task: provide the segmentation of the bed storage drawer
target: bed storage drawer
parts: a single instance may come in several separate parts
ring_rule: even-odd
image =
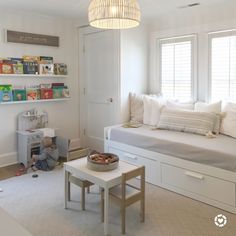
[[[178,167],[163,163],[161,163],[161,180],[162,184],[175,187],[176,188],[203,196],[208,198],[214,200],[224,203],[228,205],[235,206],[235,185],[234,183],[196,172]]]
[[[134,154],[121,150],[115,148],[109,147],[109,152],[116,154],[119,156],[120,160],[123,160],[129,162],[133,164],[140,165],[144,165],[145,167],[145,180],[150,183],[157,185],[158,183],[158,172],[157,161],[141,156]]]

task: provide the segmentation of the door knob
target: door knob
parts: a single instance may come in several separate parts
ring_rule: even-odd
[[[108,102],[112,103],[113,102],[113,98],[108,98],[107,101]]]

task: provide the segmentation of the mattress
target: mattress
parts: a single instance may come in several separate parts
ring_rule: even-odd
[[[191,161],[216,167],[236,172],[236,139],[223,135],[219,135],[215,138],[208,138],[204,136],[193,134],[173,131],[153,129],[153,127],[144,125],[138,128],[132,128],[116,127],[112,128],[109,132],[109,138],[110,140],[138,147],[144,149]]]

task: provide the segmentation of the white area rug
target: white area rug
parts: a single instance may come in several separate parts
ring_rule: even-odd
[[[38,172],[39,178],[32,178],[32,173],[8,179],[0,182],[0,185],[3,190],[0,194],[0,206],[11,214],[22,225],[35,236],[90,236],[103,235],[103,224],[100,223],[100,197],[96,186],[91,187],[91,193],[86,195],[86,211],[80,211],[80,189],[74,185],[72,188],[72,202],[69,210],[63,209],[64,189],[63,170],[58,168],[50,172]],[[146,219],[145,223],[139,223],[139,204],[130,206],[127,210],[127,231],[126,235],[141,236],[216,236],[220,235],[229,236],[236,236],[236,215],[225,212],[221,210],[193,200],[163,189],[147,184],[146,187]],[[119,209],[111,203],[110,210],[110,229],[111,235],[121,235],[119,213]],[[221,228],[216,227],[214,223],[214,217],[221,213],[228,217],[228,222],[225,227]],[[1,231],[0,236],[5,236]]]

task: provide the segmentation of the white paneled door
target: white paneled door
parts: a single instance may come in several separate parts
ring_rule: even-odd
[[[80,111],[81,117],[81,136],[83,145],[90,147],[99,151],[103,151],[103,133],[104,127],[117,123],[118,92],[119,64],[119,38],[116,31],[101,31],[89,33],[83,35],[83,56],[82,81],[83,88],[82,89],[80,98],[82,103]]]

